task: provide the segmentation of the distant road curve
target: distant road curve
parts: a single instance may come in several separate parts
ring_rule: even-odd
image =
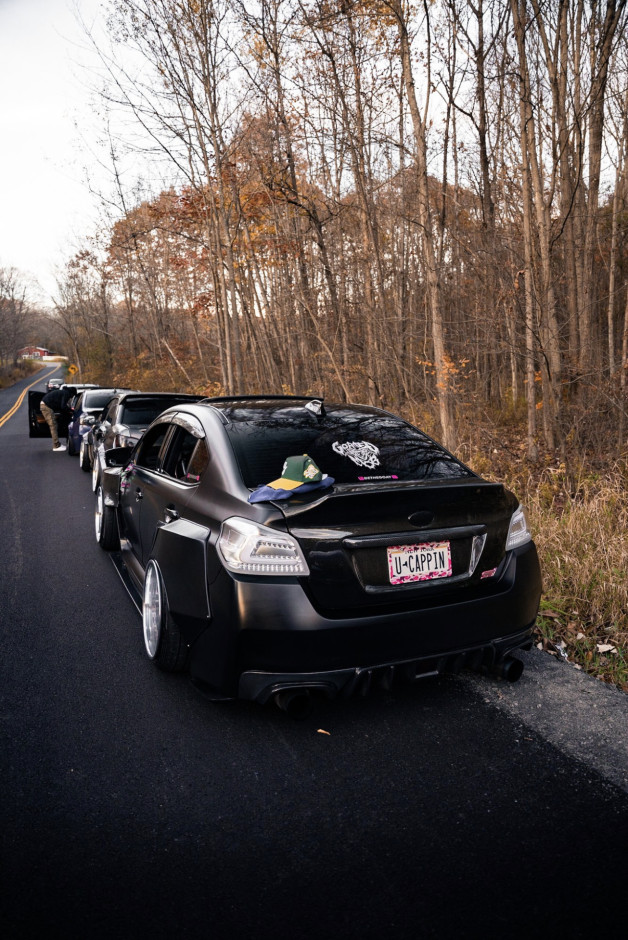
[[[16,400],[11,406],[0,418],[0,428],[18,411],[24,400],[28,391],[42,381],[42,373],[39,372],[36,379],[33,381],[23,389]],[[49,370],[47,366],[46,368],[51,375],[60,368],[62,364],[58,364]]]

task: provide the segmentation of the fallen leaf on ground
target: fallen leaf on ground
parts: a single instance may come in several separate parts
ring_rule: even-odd
[[[317,729],[317,733],[325,734],[326,735],[330,736],[330,732],[327,731],[323,729]]]
[[[596,648],[599,653],[614,652],[616,648],[611,644],[602,644],[598,643]]]

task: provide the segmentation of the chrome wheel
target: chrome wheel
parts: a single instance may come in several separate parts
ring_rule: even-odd
[[[95,531],[97,542],[101,543],[102,539],[104,509],[104,501],[102,487],[98,486],[96,494],[95,523]]]
[[[147,654],[153,660],[157,654],[161,633],[163,617],[162,594],[159,572],[155,563],[151,561],[147,567],[144,584],[143,607],[142,613],[144,640]]]
[[[92,488],[95,493],[98,487],[99,477],[99,460],[98,453],[96,450],[94,453],[94,459],[92,467]]]

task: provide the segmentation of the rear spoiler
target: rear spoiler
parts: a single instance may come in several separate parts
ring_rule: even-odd
[[[491,494],[495,499],[501,497],[505,509],[513,505],[516,509],[517,499],[504,488],[503,484],[486,481],[479,477],[455,480],[440,479],[425,481],[392,481],[372,483],[335,485],[317,497],[315,491],[299,500],[296,496],[288,500],[273,500],[272,505],[281,511],[288,521],[307,514],[319,515],[315,512],[332,501],[335,511],[345,509],[349,511],[357,507],[359,502],[376,502],[379,509],[398,502],[399,498],[410,494],[425,499],[430,492],[442,494],[444,490],[448,497],[455,498],[465,492],[468,498],[472,499],[474,494],[479,498]]]

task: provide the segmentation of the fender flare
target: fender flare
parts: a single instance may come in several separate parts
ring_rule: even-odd
[[[151,556],[158,564],[166,591],[170,613],[184,629],[186,622],[201,622],[206,625],[211,618],[211,613],[207,581],[207,552],[210,530],[206,527],[184,519],[177,519],[170,523],[160,526],[157,530]]]

